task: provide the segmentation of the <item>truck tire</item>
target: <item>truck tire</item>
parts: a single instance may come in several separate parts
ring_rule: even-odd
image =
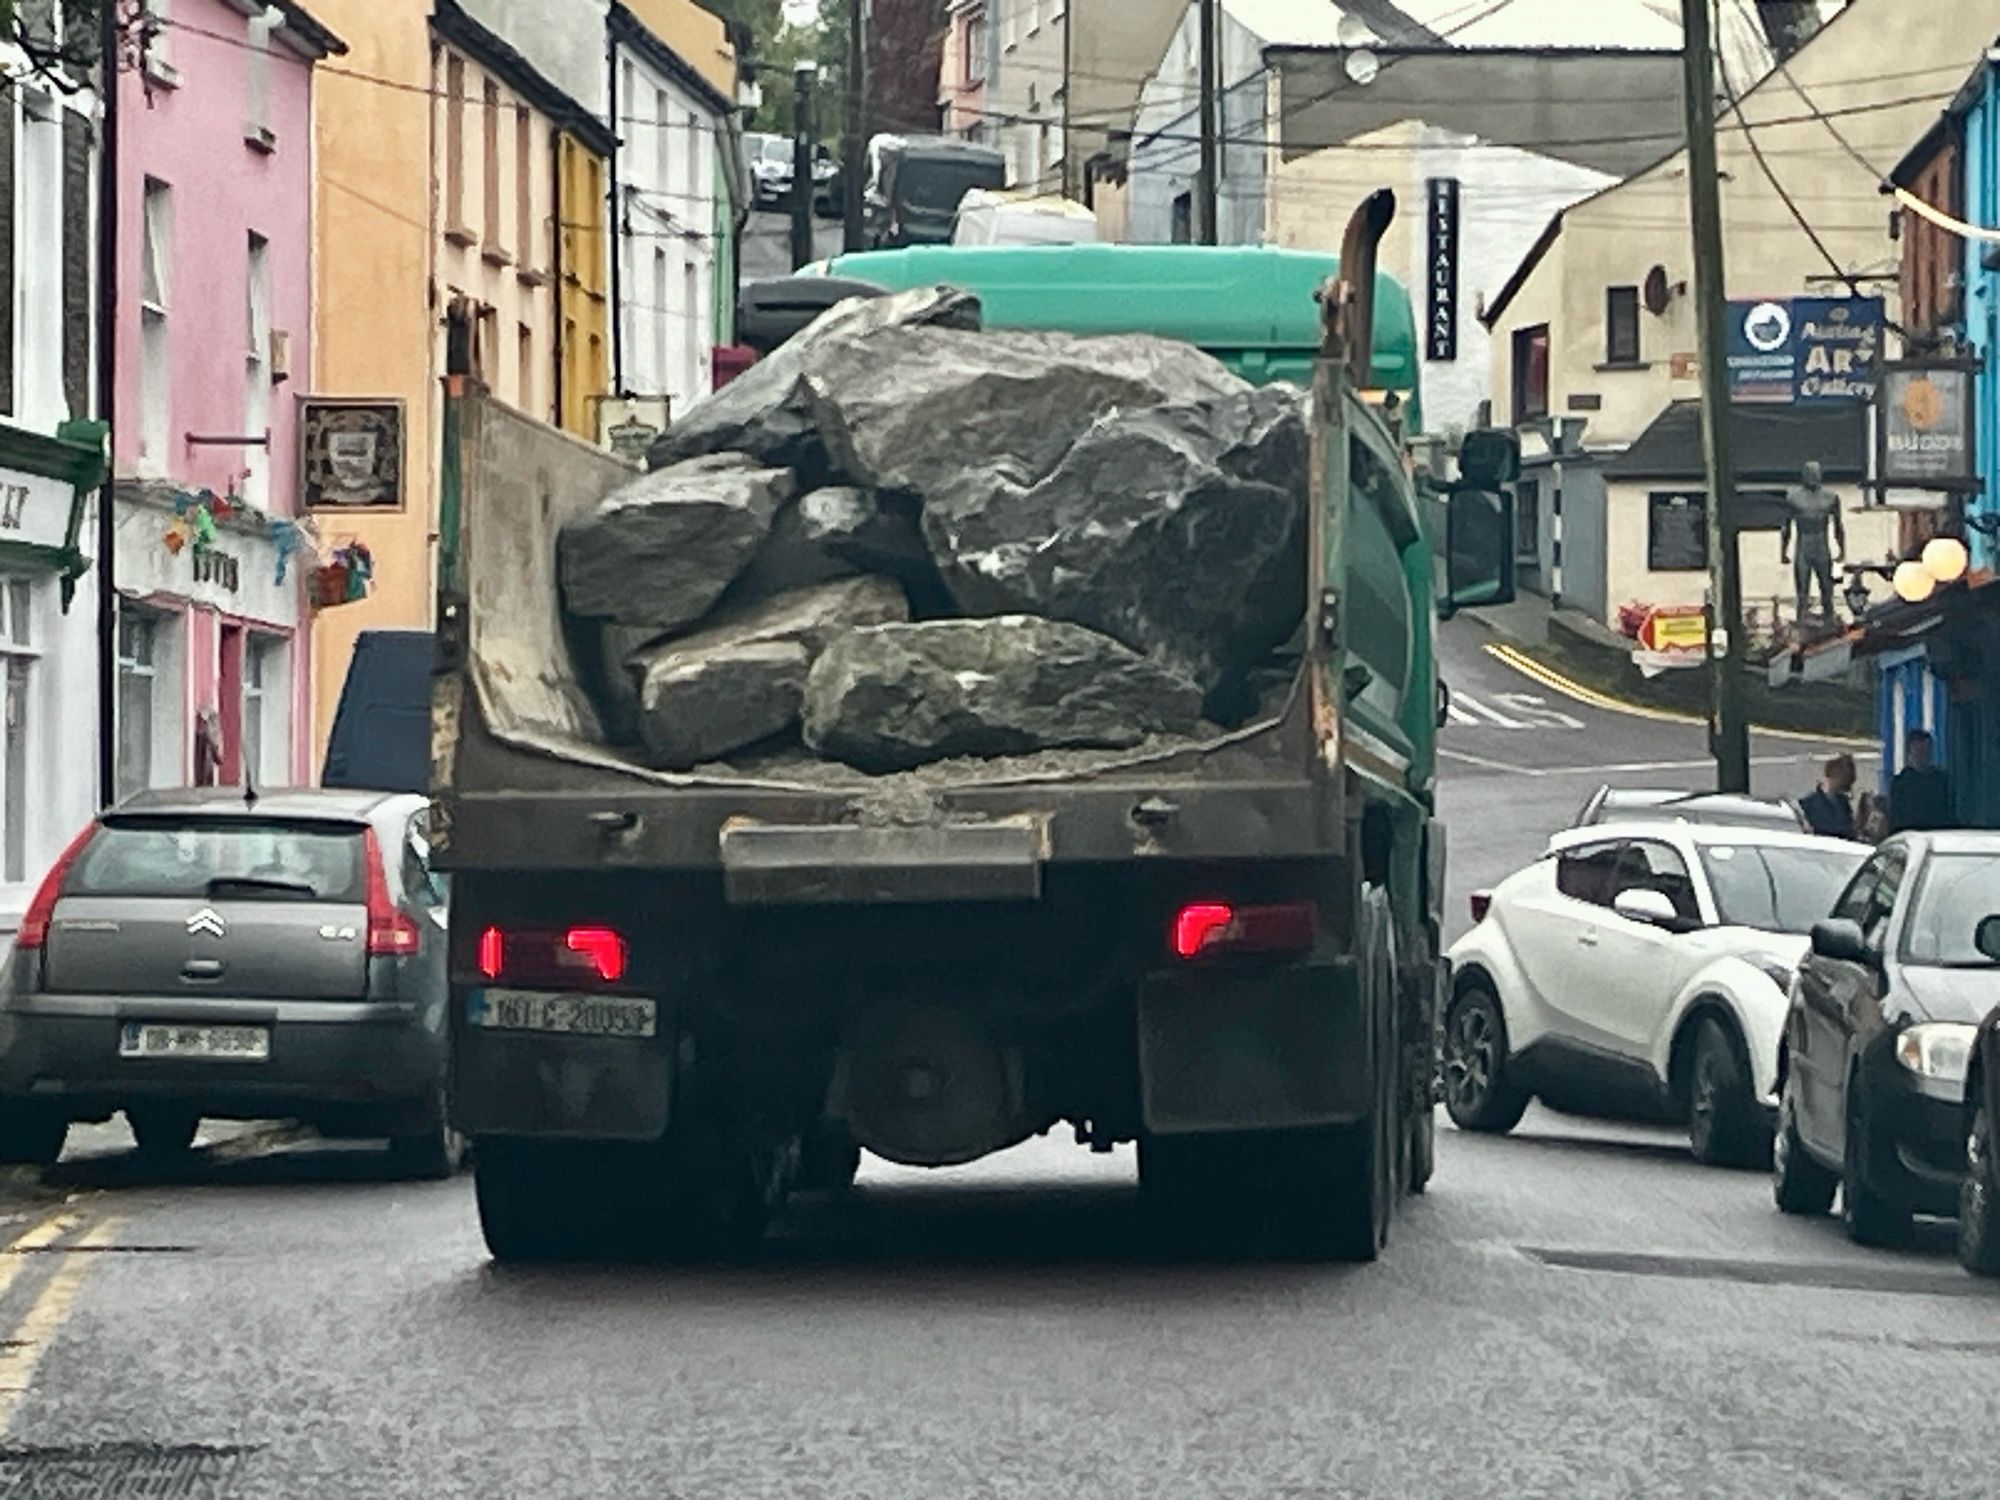
[[[797,1187],[802,1191],[839,1192],[852,1188],[858,1174],[862,1151],[844,1125],[834,1121],[821,1121],[804,1133],[801,1140]]]
[[[60,1115],[11,1100],[0,1103],[0,1165],[50,1166],[58,1160],[66,1140],[68,1121]]]
[[[1423,1194],[1435,1171],[1436,1152],[1435,1107],[1427,1100],[1418,1106],[1410,1124],[1410,1140],[1407,1164],[1408,1168],[1407,1191],[1414,1195]]]
[[[1766,1168],[1771,1162],[1772,1133],[1758,1106],[1749,1064],[1739,1035],[1711,1014],[1698,1021],[1688,1067],[1688,1125],[1692,1154],[1698,1162],[1709,1165],[1751,1168]]]

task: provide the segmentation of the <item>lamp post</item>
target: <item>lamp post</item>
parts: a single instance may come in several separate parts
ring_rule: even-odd
[[[794,66],[794,147],[790,229],[792,266],[795,271],[813,260],[812,208],[815,185],[814,169],[812,102],[818,69],[816,61],[801,58]]]

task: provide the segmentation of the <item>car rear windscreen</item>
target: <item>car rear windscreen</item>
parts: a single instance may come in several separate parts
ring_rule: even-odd
[[[286,899],[358,904],[365,900],[367,875],[362,827],[339,823],[196,818],[190,819],[125,819],[102,826],[73,867],[62,889],[65,896],[182,897],[201,900]]]

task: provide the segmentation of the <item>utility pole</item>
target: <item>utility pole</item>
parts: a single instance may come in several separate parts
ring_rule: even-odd
[[[1218,194],[1219,172],[1217,46],[1219,0],[1198,0],[1199,18],[1200,161],[1195,203],[1196,239],[1202,245],[1218,244]]]
[[[867,26],[870,0],[848,0],[848,52],[842,168],[843,208],[843,249],[850,254],[864,249],[863,197],[868,112]]]
[[[814,168],[812,95],[818,64],[808,59],[797,62],[794,69],[794,151],[790,230],[792,268],[797,270],[813,260],[813,226]]]
[[[1712,687],[1711,742],[1719,792],[1749,792],[1749,746],[1744,704],[1745,651],[1739,547],[1739,520],[1728,419],[1730,398],[1725,359],[1726,288],[1715,128],[1715,69],[1708,0],[1682,0],[1684,31],[1684,85],[1689,186],[1694,247],[1694,274],[1708,495],[1707,523],[1711,573],[1708,653]]]
[[[97,600],[98,786],[100,807],[109,807],[117,800],[117,757],[118,621],[115,551],[116,322],[119,304],[119,6],[111,0],[100,0],[98,45],[101,125],[97,212],[98,291],[96,309],[97,405],[111,435],[106,439],[105,470],[98,497],[95,535]]]

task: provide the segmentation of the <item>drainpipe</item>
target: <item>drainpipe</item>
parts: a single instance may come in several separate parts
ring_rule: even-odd
[[[622,264],[626,241],[626,213],[620,190],[619,164],[624,143],[618,86],[618,45],[615,30],[607,29],[607,48],[609,123],[616,141],[609,158],[607,221],[610,230],[607,247],[610,259],[610,330],[612,365],[611,391],[621,396],[627,394],[623,370],[623,339]],[[654,128],[664,130],[667,124],[661,120]]]
[[[98,670],[98,784],[100,808],[112,805],[117,793],[117,604],[115,550],[116,337],[119,301],[118,164],[119,137],[118,78],[119,7],[108,2],[100,6],[100,82],[103,125],[98,168],[98,291],[97,308],[98,406],[108,428],[106,466],[99,493],[96,535]]]

